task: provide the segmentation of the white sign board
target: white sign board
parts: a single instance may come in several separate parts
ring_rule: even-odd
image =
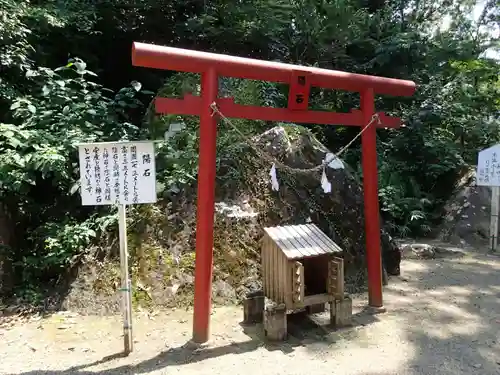
[[[478,164],[476,174],[476,182],[478,186],[500,186],[500,145],[496,145],[479,152],[478,159]]]
[[[79,145],[79,159],[82,205],[98,205],[154,203],[157,199],[156,189],[154,142],[117,142],[115,143],[92,143]]]

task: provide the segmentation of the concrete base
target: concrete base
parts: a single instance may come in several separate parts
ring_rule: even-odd
[[[258,291],[260,292],[255,292],[248,295],[243,302],[244,317],[243,322],[245,324],[252,324],[261,323],[264,317],[265,297],[262,291]]]
[[[182,346],[183,349],[192,350],[197,350],[207,348],[210,346],[210,342],[208,341],[204,343],[197,343],[191,339]]]
[[[387,311],[385,307],[378,307],[368,306],[363,309],[363,313],[374,315],[385,313]]]
[[[346,296],[342,299],[338,299],[330,303],[330,314],[331,324],[335,327],[344,327],[352,325],[352,301],[350,297]]]
[[[266,337],[270,340],[275,341],[284,341],[287,337],[287,319],[286,308],[284,304],[276,306],[269,306],[265,308],[264,315],[264,329]]]

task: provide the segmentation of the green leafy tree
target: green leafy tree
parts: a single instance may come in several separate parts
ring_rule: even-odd
[[[498,60],[488,59],[485,52],[498,48],[499,8],[494,0],[486,1],[482,12],[475,19],[470,16],[476,4],[468,0],[409,1],[349,0],[240,0],[237,6],[230,0],[173,0],[169,1],[123,0],[118,3],[77,0],[0,0],[0,279],[13,272],[4,272],[13,265],[19,280],[56,279],[63,269],[76,262],[89,244],[99,236],[108,211],[104,208],[95,216],[79,204],[75,144],[82,141],[151,138],[161,138],[172,122],[184,122],[186,128],[158,147],[158,180],[166,196],[195,184],[197,169],[198,119],[172,116],[155,117],[152,103],[143,105],[149,98],[138,82],[161,95],[180,95],[187,92],[198,93],[198,76],[131,67],[130,59],[131,42],[138,41],[363,73],[414,80],[419,87],[412,98],[377,97],[376,108],[402,117],[408,127],[398,130],[378,131],[381,209],[385,219],[395,234],[409,235],[427,233],[440,218],[440,207],[448,198],[459,175],[474,162],[478,150],[500,141]],[[273,83],[222,79],[221,91],[242,103],[286,107],[288,87]],[[345,112],[359,106],[359,97],[353,93],[314,89],[311,95],[311,108]],[[330,149],[336,150],[352,138],[360,129],[310,126]],[[238,155],[238,134],[221,123],[219,165]],[[251,136],[275,124],[241,120],[235,122]],[[355,166],[361,164],[359,143],[346,154],[347,162]],[[46,68],[64,64],[70,56],[80,56],[61,69]],[[226,182],[234,177],[234,171],[221,171]],[[84,60],[98,75],[89,71]]]

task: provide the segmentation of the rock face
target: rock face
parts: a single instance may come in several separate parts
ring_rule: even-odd
[[[449,257],[462,257],[466,253],[455,247],[451,247],[447,244],[437,243],[430,242],[432,243],[402,243],[400,247],[401,249],[402,257],[406,259],[435,259]]]
[[[259,226],[291,225],[295,224],[314,223],[340,246],[344,249],[344,258],[349,267],[364,271],[365,255],[364,211],[362,185],[353,172],[345,163],[338,159],[324,170],[331,187],[331,192],[325,193],[322,187],[322,168],[314,168],[322,163],[329,151],[308,130],[294,125],[275,127],[254,138],[252,149],[244,154],[248,156],[241,160],[234,161],[234,167],[246,171],[246,185],[244,190],[250,204],[259,215]],[[382,230],[382,244],[383,262],[388,274],[398,275],[401,254],[396,244],[386,232]],[[276,172],[280,190],[274,192],[271,188],[270,168],[277,159]],[[219,185],[219,192],[225,187]]]
[[[329,151],[314,138],[307,130],[294,125],[276,127],[241,145],[239,154],[220,158],[217,175],[214,235],[214,247],[212,295],[215,303],[228,303],[243,299],[248,293],[261,290],[260,255],[263,227],[269,226],[314,223],[343,249],[346,268],[346,291],[355,292],[366,284],[365,244],[362,188],[360,182],[346,164],[339,160],[325,170],[332,192],[325,193],[321,187],[322,168],[314,168],[322,163]],[[193,282],[196,217],[196,186],[187,186],[174,195],[167,196],[155,206],[144,207],[148,219],[147,232],[142,235],[141,248],[147,259],[141,279],[142,289],[136,282],[134,298],[141,303],[168,306],[190,304],[193,300]],[[117,268],[94,264],[93,272],[79,273],[80,287],[73,284],[72,293],[66,298],[67,308],[89,309],[91,298],[82,298],[83,292],[99,303],[92,310],[105,305],[108,311],[118,311],[119,303],[113,288]],[[388,274],[398,274],[401,255],[397,244],[382,230],[382,244],[383,262]],[[276,171],[279,188],[276,192],[272,190],[269,173],[272,165],[277,159]],[[97,297],[95,290],[103,291]]]
[[[489,246],[489,236],[491,200],[491,188],[482,186],[477,186],[475,180],[474,171],[470,170],[462,179],[457,186],[457,192],[448,202],[445,208],[445,218],[438,235],[439,240],[445,241],[462,246],[467,245],[478,247],[485,247]]]

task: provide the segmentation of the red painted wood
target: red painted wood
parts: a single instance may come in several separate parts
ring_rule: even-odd
[[[202,74],[200,107],[200,138],[199,155],[197,211],[196,249],[195,268],[193,334],[193,341],[199,343],[208,342],[209,334],[209,324],[211,309],[213,254],[213,237],[215,193],[217,120],[213,115],[209,105],[216,99],[218,92],[218,78],[214,69]]]
[[[365,214],[365,230],[369,301],[369,305],[373,307],[383,307],[382,286],[381,242],[380,221],[380,216],[378,196],[378,180],[377,163],[376,140],[376,127],[370,127],[363,132],[361,137],[362,145],[362,161]],[[361,104],[363,116],[363,123],[368,124],[375,111],[373,90],[368,89],[361,93]]]
[[[364,126],[363,116],[361,110],[353,110],[349,113],[339,113],[324,111],[294,111],[289,109],[268,107],[250,106],[235,104],[233,98],[220,98],[215,101],[222,114],[229,118],[241,118],[253,120],[300,123],[354,126]],[[190,115],[199,116],[201,109],[201,99],[199,96],[187,95],[182,99],[176,99],[159,97],[155,99],[156,112],[166,114]],[[397,128],[401,126],[401,122],[400,118],[388,116],[382,112],[378,112],[382,124],[375,124],[371,125],[381,128]]]
[[[334,89],[338,89],[355,92],[361,92],[367,88],[372,88],[375,94],[386,94],[396,96],[412,96],[415,90],[415,83],[411,81],[357,74],[339,71],[274,62],[197,51],[135,42],[132,48],[132,65],[137,66],[168,70],[199,73],[215,68],[218,75],[221,76],[277,82],[290,83],[293,71],[310,71],[310,86]]]

